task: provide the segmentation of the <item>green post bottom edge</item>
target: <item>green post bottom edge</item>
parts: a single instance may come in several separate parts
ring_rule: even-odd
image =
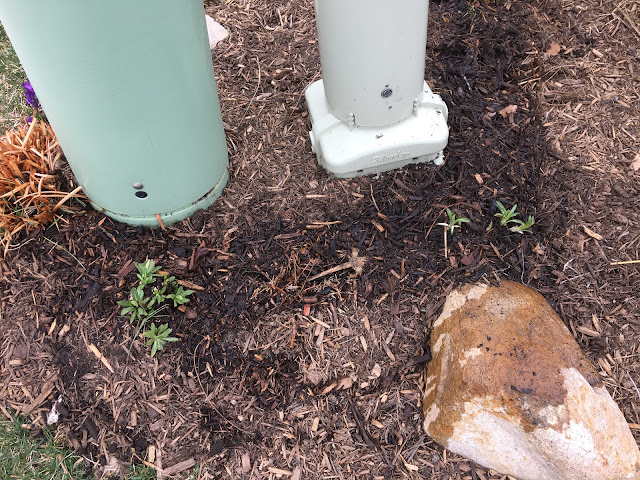
[[[212,205],[221,194],[229,179],[229,172],[225,169],[224,174],[216,185],[202,197],[185,207],[178,210],[163,213],[159,212],[158,214],[165,226],[183,220],[199,210],[206,209]],[[122,223],[134,226],[138,226],[159,227],[160,225],[156,216],[143,216],[137,217],[109,211],[91,202],[92,207],[109,217]]]

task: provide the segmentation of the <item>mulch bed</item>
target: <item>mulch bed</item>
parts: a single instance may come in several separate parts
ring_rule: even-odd
[[[261,5],[243,0],[229,3],[210,2],[206,10],[232,33],[213,53],[230,154],[232,179],[214,207],[164,231],[122,226],[92,210],[68,218],[68,223],[23,237],[1,265],[2,326],[6,334],[2,347],[0,399],[21,411],[46,415],[55,400],[62,397],[60,429],[77,452],[99,471],[114,456],[124,463],[147,461],[171,475],[200,462],[202,478],[503,478],[445,451],[420,432],[420,400],[416,382],[428,358],[426,343],[432,322],[450,289],[466,281],[515,279],[539,289],[561,315],[607,383],[630,423],[640,424],[640,399],[632,385],[639,372],[639,265],[609,265],[615,261],[638,259],[638,174],[624,155],[616,172],[585,169],[586,161],[549,137],[556,120],[544,114],[550,103],[541,93],[570,75],[561,66],[568,48],[603,49],[598,39],[564,31],[560,15],[567,9],[553,2],[431,2],[426,79],[449,105],[451,134],[443,168],[415,166],[374,177],[337,180],[315,165],[308,138],[309,121],[303,99],[303,89],[320,76],[312,3],[293,0]],[[162,313],[180,339],[153,358],[117,306],[134,284],[133,263],[150,258],[197,291],[184,309]],[[532,234],[520,235],[491,224],[498,200],[536,218]],[[449,242],[449,256],[445,256],[441,222],[447,207],[471,219]],[[637,41],[633,30],[622,22],[613,34]],[[547,54],[554,41],[564,44],[564,57]],[[625,129],[638,136],[637,122]]]

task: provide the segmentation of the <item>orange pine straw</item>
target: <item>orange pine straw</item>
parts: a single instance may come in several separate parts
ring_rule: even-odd
[[[73,212],[79,209],[65,204],[72,198],[86,199],[79,186],[69,192],[61,191],[55,187],[56,177],[53,172],[55,164],[61,155],[56,137],[48,125],[35,118],[28,128],[20,127],[6,133],[0,140],[0,243],[3,247],[5,257],[14,237],[22,230],[26,232],[45,227],[61,218],[61,212]]]

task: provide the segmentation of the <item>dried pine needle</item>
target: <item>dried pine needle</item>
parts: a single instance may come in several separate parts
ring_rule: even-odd
[[[46,123],[35,120],[27,127],[19,127],[6,133],[0,140],[0,243],[6,256],[12,240],[18,232],[35,230],[49,225],[60,219],[61,212],[71,212],[79,210],[66,204],[72,198],[87,199],[81,192],[81,187],[76,187],[70,193],[56,188],[55,163],[60,157],[59,145],[54,133]]]

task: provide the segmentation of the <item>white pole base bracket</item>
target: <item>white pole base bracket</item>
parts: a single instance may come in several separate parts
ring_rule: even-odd
[[[323,81],[319,80],[308,87],[305,96],[312,123],[312,130],[310,134],[312,150],[316,155],[320,165],[335,176],[341,178],[346,178],[379,173],[417,163],[430,163],[438,167],[444,163],[442,151],[448,143],[447,106],[438,95],[432,93],[425,81],[421,99],[415,99],[413,113],[398,123],[381,127],[359,127],[357,118],[351,117],[348,123],[343,122],[330,113],[325,94]]]

